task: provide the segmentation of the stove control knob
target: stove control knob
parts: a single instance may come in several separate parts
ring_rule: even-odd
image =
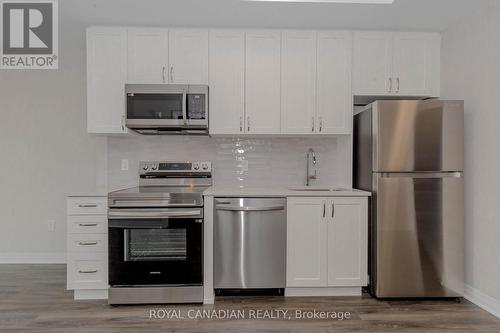
[[[202,164],[202,168],[203,170],[207,170],[208,169],[208,165],[206,164]]]
[[[157,165],[152,165],[152,167],[151,167],[153,171],[155,171],[159,168],[158,167]]]
[[[199,164],[194,164],[193,167],[194,170],[199,170],[200,167]]]
[[[146,171],[150,168],[149,167],[148,165],[144,165],[143,168],[144,171]]]

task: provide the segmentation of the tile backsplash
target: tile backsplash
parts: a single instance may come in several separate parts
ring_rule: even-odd
[[[318,179],[312,181],[311,185],[325,186],[336,185],[336,179],[338,151],[338,143],[336,138],[213,138],[202,136],[140,136],[136,135],[125,137],[108,137],[108,187],[110,191],[138,185],[138,170],[140,161],[155,160],[180,161],[211,161],[213,166],[214,185],[239,187],[248,186],[256,187],[265,186],[302,186],[305,182],[306,153],[309,148],[313,148],[316,152],[318,163],[317,169]],[[125,159],[129,161],[129,168],[126,172],[121,170],[121,162]]]

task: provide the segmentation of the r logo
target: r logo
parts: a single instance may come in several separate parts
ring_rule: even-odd
[[[49,2],[2,2],[3,24],[3,54],[53,54],[53,3]]]

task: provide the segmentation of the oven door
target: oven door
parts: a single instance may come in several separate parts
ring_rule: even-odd
[[[203,208],[180,209],[172,208],[170,209],[111,209],[109,213],[109,285],[116,286],[187,285],[202,285],[202,236]]]

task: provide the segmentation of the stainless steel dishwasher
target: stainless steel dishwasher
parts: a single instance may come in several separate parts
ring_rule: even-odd
[[[214,240],[214,289],[278,289],[285,288],[286,278],[286,199],[282,198],[215,198]]]

